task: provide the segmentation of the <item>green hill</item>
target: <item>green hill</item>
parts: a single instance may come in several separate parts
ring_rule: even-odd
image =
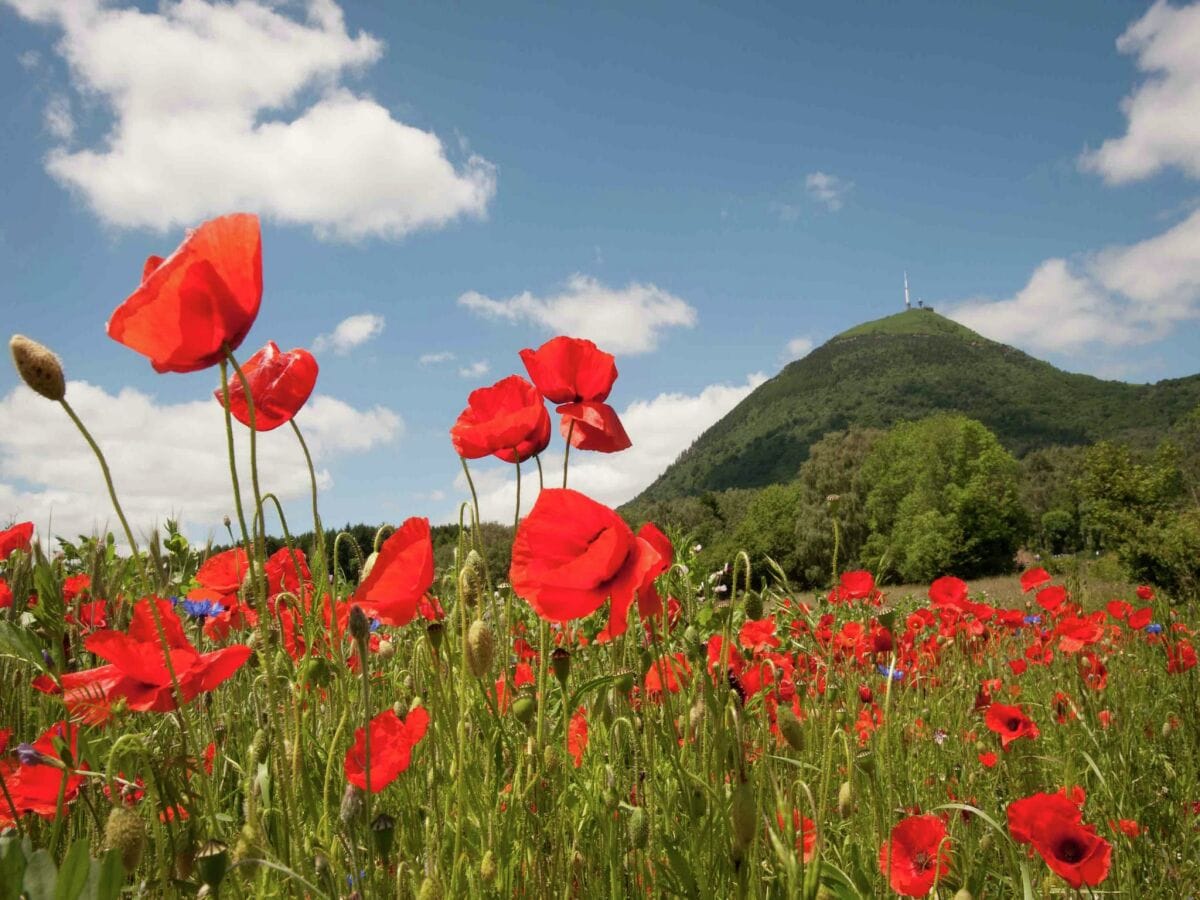
[[[644,502],[735,488],[749,488],[790,481],[806,458],[810,446],[828,432],[853,426],[882,427],[944,411],[959,412],[984,423],[1018,457],[1043,446],[1088,444],[1106,438],[1146,447],[1154,445],[1168,427],[1200,404],[1200,375],[1140,386],[1065,372],[1011,347],[991,341],[929,309],[915,309],[851,328],[783,369],[712,426],[628,507],[634,509]]]

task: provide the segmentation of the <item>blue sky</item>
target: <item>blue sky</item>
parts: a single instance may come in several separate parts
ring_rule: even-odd
[[[95,0],[0,0],[1,300],[9,329],[46,341],[64,357],[76,404],[114,454],[118,481],[144,526],[174,512],[201,538],[231,504],[209,400],[216,372],[165,376],[103,334],[107,315],[135,287],[145,255],[173,250],[187,226],[238,208],[263,214],[265,301],[241,356],[267,342],[320,348],[320,401],[297,419],[313,437],[323,477],[322,513],[329,522],[450,518],[464,490],[446,433],[471,389],[522,370],[516,351],[565,330],[588,336],[617,353],[621,375],[612,396],[636,445],[626,456],[579,459],[578,486],[615,505],[638,492],[702,430],[790,358],[855,324],[900,310],[903,271],[917,296],[977,329],[1071,370],[1143,382],[1194,373],[1200,310],[1200,137],[1186,123],[1200,120],[1200,5],[884,3],[799,5],[384,3],[99,3]],[[0,372],[0,517],[20,517],[71,533],[109,520],[94,467],[54,407],[27,394],[9,369]],[[299,456],[286,431],[265,441],[265,483],[284,496],[294,528],[309,526]],[[481,465],[480,482],[491,514],[509,516],[511,467]]]

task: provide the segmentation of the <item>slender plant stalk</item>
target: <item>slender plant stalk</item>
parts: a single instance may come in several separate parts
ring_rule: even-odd
[[[306,442],[296,422],[294,417],[290,420],[290,424],[303,452],[310,477],[314,530],[319,556],[323,570],[325,566],[325,537],[318,509],[318,489],[313,462]]]
[[[256,510],[262,510],[262,495],[259,484],[257,464],[257,435],[255,406],[249,382],[229,347],[225,346],[226,358],[232,366],[241,385],[247,405],[251,478]],[[256,585],[263,579],[265,564],[265,521],[262,521],[259,531],[253,535],[252,549],[257,572],[252,568]],[[265,602],[265,585],[260,587]]]
[[[571,442],[575,425],[574,419],[569,426],[565,441],[565,446],[563,468],[563,477],[562,486],[565,490],[567,486],[568,468],[569,457],[571,446]]]
[[[520,459],[518,455],[516,465],[516,505],[514,519],[514,533],[520,522],[521,496],[521,472]]]
[[[227,446],[235,506],[243,543],[247,550],[247,557],[249,561],[251,543],[244,512],[236,463],[236,457],[231,415],[228,375],[228,364],[226,360],[221,360],[219,364],[225,419]]]

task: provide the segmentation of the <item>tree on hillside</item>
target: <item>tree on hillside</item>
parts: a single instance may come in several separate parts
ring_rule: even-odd
[[[1018,497],[1017,484],[1018,463],[985,426],[962,415],[940,415],[896,426],[877,442],[863,465],[861,479],[867,491],[866,512],[871,534],[863,548],[863,560],[882,577],[920,583],[948,573],[968,577],[1005,571],[1012,567],[1012,558],[1028,525]]]
[[[1027,538],[1031,544],[1055,554],[1076,552],[1083,547],[1082,521],[1077,480],[1088,448],[1055,446],[1032,451],[1020,460],[1019,491],[1021,502],[1029,517],[1030,532]]]

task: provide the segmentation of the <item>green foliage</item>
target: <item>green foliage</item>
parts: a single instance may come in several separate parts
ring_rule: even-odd
[[[866,514],[872,531],[863,550],[864,560],[882,577],[896,577],[909,582],[928,581],[950,571],[964,578],[1011,568],[1011,561],[1027,523],[1017,495],[1017,462],[982,424],[962,416],[944,415],[898,426],[877,442],[863,465],[861,477],[867,488]]]
[[[850,329],[786,368],[754,391],[705,433],[634,502],[638,510],[644,501],[790,482],[819,440],[827,433],[852,427],[881,428],[943,412],[958,412],[983,423],[1018,458],[1042,447],[1087,445],[1104,438],[1145,448],[1152,447],[1172,425],[1183,420],[1200,401],[1200,375],[1139,386],[1065,372],[1010,347],[986,339],[929,310],[913,310]],[[1200,452],[1195,472],[1200,476]],[[1032,519],[1038,524],[1042,509]],[[1200,449],[1200,424],[1196,444]]]

